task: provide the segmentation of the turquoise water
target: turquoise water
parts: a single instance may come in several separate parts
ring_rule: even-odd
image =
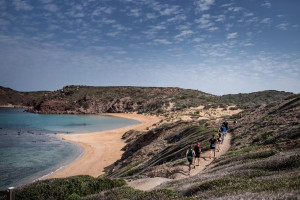
[[[61,168],[77,158],[82,154],[83,150],[79,145],[62,140],[56,133],[83,133],[107,130],[138,124],[138,121],[115,117],[92,115],[56,115],[36,114],[24,112],[25,109],[7,108],[0,108],[0,190],[12,186],[19,186],[33,181]]]

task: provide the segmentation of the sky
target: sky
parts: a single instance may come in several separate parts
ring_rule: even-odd
[[[66,85],[119,86],[144,86],[177,87],[198,90],[217,95],[243,93],[267,90],[276,90],[300,93],[300,0],[132,0],[0,0],[0,85],[21,91],[56,90]]]

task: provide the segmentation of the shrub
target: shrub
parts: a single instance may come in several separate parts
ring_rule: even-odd
[[[33,183],[29,185],[23,187],[16,190],[16,199],[20,199],[24,200],[29,199],[37,199],[41,200],[56,199],[67,199],[71,196],[75,198],[76,195],[81,196],[81,197],[96,193],[117,187],[120,187],[127,184],[124,180],[112,180],[105,178],[94,178],[90,176],[84,175],[76,176],[67,178],[59,179],[54,179],[39,181]]]
[[[81,198],[78,194],[74,193],[70,195],[68,199],[69,200],[81,200]]]
[[[258,159],[267,158],[274,155],[278,154],[279,152],[275,150],[271,150],[267,151],[263,151],[259,152],[251,153],[245,156],[246,159]]]
[[[109,199],[134,199],[151,200],[155,199],[157,200],[161,200],[174,199],[180,195],[176,191],[168,189],[163,189],[155,190],[148,192],[146,192],[134,189],[130,187],[125,186],[120,188],[107,191],[107,192],[86,198],[84,199],[88,200]]]
[[[270,162],[263,166],[264,169],[272,171],[275,171],[288,169],[299,168],[300,166],[300,155],[293,155],[286,159],[283,159]]]

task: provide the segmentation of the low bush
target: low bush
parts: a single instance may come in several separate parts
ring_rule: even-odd
[[[299,184],[300,176],[295,175],[290,177],[278,178],[267,178],[263,179],[257,178],[250,178],[244,177],[240,178],[226,177],[206,182],[199,185],[194,186],[183,192],[183,196],[198,196],[206,198],[209,197],[211,198],[217,196],[217,197],[222,196],[228,194],[235,194],[245,192],[255,192],[253,193],[270,191],[274,192],[277,191],[296,190],[299,188]],[[220,193],[215,191],[223,191]]]
[[[146,192],[134,189],[130,187],[125,186],[117,189],[113,189],[106,192],[84,198],[86,200],[97,200],[101,199],[101,200],[122,199],[133,199],[152,200],[154,199],[157,200],[178,199],[177,198],[179,194],[176,191],[168,189],[162,189],[150,191],[151,192]]]
[[[23,187],[16,190],[16,199],[28,200],[32,199],[33,200],[39,199],[40,200],[48,200],[53,199],[57,200],[62,199],[70,199],[70,198],[74,199],[78,198],[74,196],[83,197],[92,194],[98,193],[102,191],[108,190],[116,187],[120,187],[126,185],[125,181],[121,179],[117,180],[113,180],[105,178],[95,178],[85,175],[80,176],[76,176],[67,178],[59,179],[54,179],[39,181],[33,183],[29,185]]]
[[[300,166],[300,155],[293,155],[286,159],[283,159],[271,161],[266,164],[263,166],[261,167],[267,170],[273,171],[277,171],[281,170],[290,169],[299,168]]]
[[[262,151],[253,153],[251,153],[245,156],[246,159],[260,159],[267,158],[274,155],[278,154],[279,152],[275,150],[270,150],[266,151]]]

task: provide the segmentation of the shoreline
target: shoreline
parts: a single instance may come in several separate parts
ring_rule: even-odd
[[[123,153],[121,150],[126,144],[124,140],[121,139],[124,133],[132,129],[141,131],[147,129],[145,128],[150,127],[161,120],[161,118],[154,116],[138,114],[130,113],[111,113],[107,114],[101,114],[103,115],[126,118],[136,120],[142,123],[133,125],[111,130],[102,131],[89,133],[71,134],[58,134],[61,138],[70,142],[76,143],[80,145],[84,150],[83,155],[73,161],[67,165],[46,176],[43,177],[40,179],[62,178],[79,175],[89,175],[94,177],[98,177],[104,173],[104,168],[112,164],[119,159],[120,159]]]

